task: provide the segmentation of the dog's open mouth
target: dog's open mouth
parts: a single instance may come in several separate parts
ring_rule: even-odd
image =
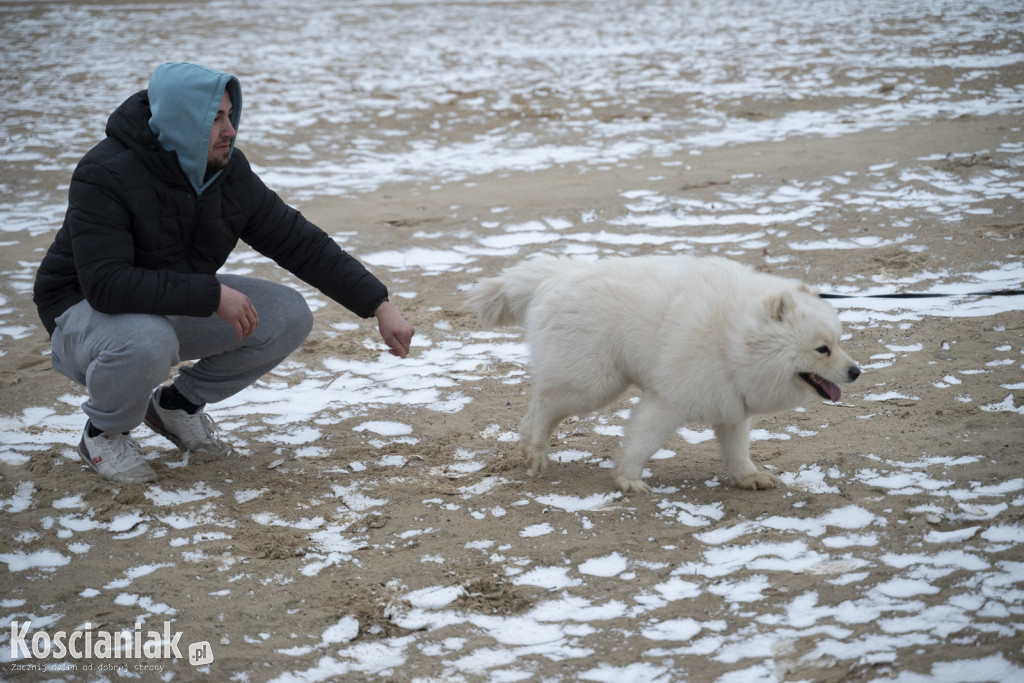
[[[800,373],[800,377],[814,388],[820,396],[833,402],[838,402],[841,395],[841,390],[836,384],[821,377],[813,373]]]

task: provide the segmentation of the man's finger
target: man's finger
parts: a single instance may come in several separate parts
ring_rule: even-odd
[[[393,335],[387,342],[392,354],[404,359],[408,352],[408,347],[397,335]]]
[[[406,337],[400,336],[396,336],[397,339],[403,350],[407,354],[411,347],[411,335]]]

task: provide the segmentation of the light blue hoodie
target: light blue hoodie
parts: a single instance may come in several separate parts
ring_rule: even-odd
[[[164,149],[177,153],[179,164],[198,196],[220,175],[220,170],[207,176],[207,160],[211,130],[225,90],[229,93],[233,108],[230,118],[232,125],[237,131],[241,117],[242,100],[239,80],[235,76],[194,64],[168,62],[157,68],[149,81],[148,94],[152,114],[148,124]],[[233,139],[230,147],[234,151]]]

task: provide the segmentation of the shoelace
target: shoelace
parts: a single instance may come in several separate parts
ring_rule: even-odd
[[[127,435],[123,435],[116,440],[116,448],[115,463],[119,470],[123,471],[145,463],[140,453],[142,449],[135,439]]]
[[[218,448],[223,449],[225,448],[224,443],[218,438],[219,428],[211,417],[206,412],[201,412],[199,415],[201,424],[207,436]]]

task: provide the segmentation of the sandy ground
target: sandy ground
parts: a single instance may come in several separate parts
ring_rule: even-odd
[[[817,595],[811,611],[830,605],[865,610],[865,619],[842,622],[842,634],[787,626],[769,655],[779,680],[861,680],[906,671],[930,672],[934,662],[1000,655],[1021,666],[1019,568],[1009,571],[1008,594],[985,596],[1006,608],[889,650],[895,657],[844,658],[841,643],[888,635],[863,597],[894,577],[892,556],[940,551],[974,557],[986,567],[1021,564],[1019,543],[993,543],[983,532],[992,527],[1021,529],[1021,491],[1006,493],[998,485],[1020,480],[1022,429],[1020,410],[980,411],[1007,398],[1003,385],[1023,382],[1024,315],[1014,310],[983,318],[929,315],[905,324],[879,321],[849,325],[847,347],[869,369],[838,406],[811,401],[805,411],[767,418],[755,425],[777,434],[792,425],[815,436],[754,443],[754,459],[782,474],[813,468],[828,474],[817,491],[800,484],[756,493],[717,484],[724,479],[715,442],[665,444],[676,456],[650,464],[651,495],[612,496],[581,512],[542,504],[545,495],[586,498],[613,491],[608,469],[588,461],[555,464],[546,479],[527,479],[514,441],[498,442],[492,434],[515,432],[530,385],[506,381],[521,365],[481,367],[461,388],[473,400],[453,414],[414,408],[369,409],[364,417],[413,425],[418,442],[374,445],[346,419],[325,427],[316,443],[329,450],[327,457],[300,460],[274,442],[271,431],[237,457],[170,469],[161,462],[180,459],[162,442],[155,460],[162,490],[220,491],[225,494],[164,507],[142,488],[113,486],[87,475],[64,448],[43,448],[19,466],[3,465],[0,499],[14,500],[21,481],[35,484],[30,507],[4,516],[3,545],[25,554],[55,546],[56,501],[78,496],[77,515],[96,524],[73,538],[92,549],[67,565],[8,572],[4,597],[25,600],[25,613],[60,612],[62,626],[91,622],[95,629],[131,628],[143,605],[153,621],[166,612],[193,642],[207,640],[217,648],[211,677],[239,671],[255,681],[313,668],[335,645],[318,645],[302,655],[282,654],[350,615],[359,621],[356,643],[367,648],[414,636],[399,665],[346,673],[346,677],[487,679],[488,666],[460,671],[455,661],[478,649],[502,666],[491,637],[466,619],[451,625],[403,623],[403,594],[431,587],[461,588],[450,609],[466,615],[528,615],[560,589],[514,582],[507,568],[564,567],[588,581],[564,590],[600,604],[643,605],[669,577],[681,575],[700,586],[692,597],[600,621],[600,627],[568,638],[594,654],[581,658],[522,653],[516,667],[538,679],[567,680],[599,661],[613,668],[646,661],[682,676],[708,681],[761,657],[751,625],[764,615],[793,615],[795,596]],[[741,146],[703,155],[693,170],[665,172],[665,159],[583,174],[570,169],[479,180],[472,189],[456,187],[415,194],[400,186],[352,201],[319,203],[306,210],[318,222],[362,225],[353,251],[402,246],[418,231],[431,231],[439,245],[452,243],[492,206],[508,206],[518,222],[591,210],[600,217],[621,212],[621,191],[639,186],[679,196],[712,198],[722,184],[743,193],[741,171],[761,183],[807,181],[888,161],[902,165],[938,150],[969,160],[972,150],[997,148],[1012,121],[959,121],[849,139]],[[928,250],[914,253],[896,247],[815,252],[774,268],[764,257],[787,250],[781,239],[739,259],[823,286],[940,267],[952,273],[977,273],[1020,245],[1020,207],[1002,206],[992,215],[940,227],[913,240]],[[399,290],[416,290],[416,298],[397,301],[423,334],[458,336],[479,330],[460,305],[471,274],[381,273]],[[29,338],[4,346],[2,413],[17,414],[20,406],[57,406],[74,387],[48,367],[45,333],[37,329]],[[722,578],[686,572],[710,547],[695,534],[745,525],[728,547],[805,543],[799,554],[820,553],[821,563],[763,563],[755,548]],[[684,617],[716,621],[717,634],[752,652],[723,663],[701,652],[673,653],[672,644],[637,636],[644,624]],[[335,356],[378,357],[370,325],[344,335],[330,332],[340,313],[333,304],[317,311],[317,328],[297,358],[312,369]],[[929,586],[893,614],[942,613],[954,597],[975,593],[977,569],[951,559],[913,579]],[[563,424],[553,441],[554,451],[575,450],[604,465],[619,439],[595,432],[595,416]],[[344,558],[307,577],[314,534],[331,526],[344,530]],[[842,511],[852,507],[873,520],[864,531],[875,539],[837,552],[822,543],[843,526]],[[96,599],[80,597],[128,575],[133,600],[96,610]],[[627,559],[629,578],[580,575],[581,562],[616,555]],[[857,213],[834,221],[830,234],[895,237]],[[812,520],[839,511],[829,534],[759,525],[765,519]],[[754,601],[730,600],[713,586],[766,578]],[[883,482],[901,472],[925,473],[943,482],[938,489],[909,485],[895,492]],[[933,163],[967,177],[998,159]],[[992,486],[966,513],[950,491]],[[42,235],[3,257],[31,260],[48,239]],[[938,549],[927,536],[970,527],[976,531]],[[719,511],[695,526],[680,521],[685,506]],[[126,540],[110,523],[119,518],[146,530]],[[469,474],[452,467],[466,451],[483,467]],[[483,274],[498,271],[508,260],[489,257],[478,264]],[[167,564],[165,568],[131,578],[131,567]],[[520,531],[543,523],[553,531],[525,538]],[[202,520],[194,526],[167,518],[168,511]],[[253,513],[271,513],[282,525],[255,522]],[[815,237],[789,225],[789,241]],[[347,504],[338,487],[370,502]],[[162,664],[189,679],[188,664]],[[249,502],[231,491],[266,491]],[[286,522],[320,517],[313,529]],[[867,402],[864,395],[886,392],[897,397]],[[28,323],[27,301],[11,302]],[[400,455],[401,467],[373,464]],[[425,646],[455,648],[442,658]]]
[[[0,678],[8,680],[531,680],[704,681],[1012,680],[1024,675],[1024,408],[1024,305],[1019,297],[938,299],[921,313],[916,301],[840,302],[849,350],[866,371],[836,405],[810,400],[803,410],[760,419],[752,457],[787,483],[776,491],[743,491],[727,485],[715,441],[676,435],[647,469],[651,494],[617,494],[607,468],[631,400],[562,424],[552,440],[553,464],[545,478],[527,478],[513,437],[530,391],[529,369],[520,355],[466,366],[453,361],[440,394],[456,406],[384,400],[340,408],[333,398],[338,358],[385,369],[412,391],[417,357],[490,339],[519,342],[515,329],[488,338],[461,305],[467,286],[536,251],[568,252],[587,244],[586,256],[686,251],[720,254],[833,291],[986,290],[985,272],[1019,273],[1024,225],[1020,115],[992,114],[876,128],[834,137],[798,137],[644,156],[624,162],[483,175],[466,182],[393,184],[351,197],[309,199],[301,209],[358,256],[367,256],[419,334],[408,362],[384,356],[372,327],[320,298],[309,342],[258,388],[284,402],[312,383],[322,390],[323,406],[299,419],[313,434],[297,442],[294,423],[253,402],[242,415],[209,407],[238,453],[202,463],[138,428],[161,480],[149,487],[114,486],[88,474],[74,456],[82,391],[49,367],[48,342],[26,295],[7,295],[4,323],[25,332],[0,337],[0,488],[2,577]],[[196,667],[183,660],[10,660],[10,622],[27,619],[50,633],[89,624],[98,633],[171,623],[186,643],[210,642],[215,660]],[[792,204],[820,207],[814,218],[759,225],[706,222],[702,227],[630,228],[628,220],[762,198],[784,188],[817,189]],[[19,234],[0,251],[0,270],[24,284],[52,236]],[[449,254],[476,248],[463,264],[441,268],[390,265],[385,255],[415,247]],[[978,191],[954,220],[934,208],[945,196],[928,177],[965,189],[1007,184],[1003,192]],[[563,218],[542,242],[485,250],[481,239]],[[231,268],[293,282],[277,268],[248,256]],[[782,116],[750,102],[747,118]],[[664,241],[600,238],[657,233]],[[829,104],[790,102],[794,110]]]

